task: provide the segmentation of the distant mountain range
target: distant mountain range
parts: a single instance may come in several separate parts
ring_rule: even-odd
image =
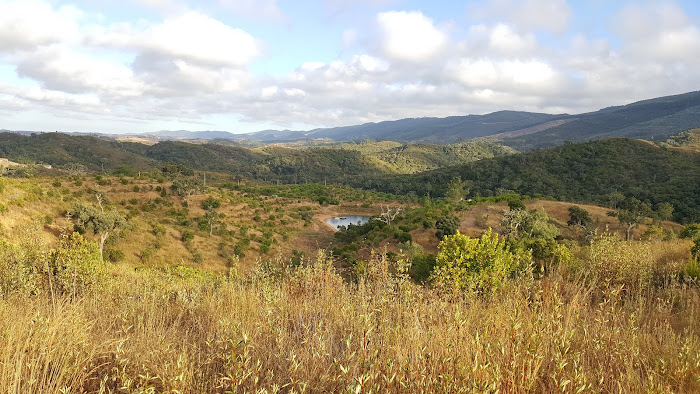
[[[566,142],[578,142],[613,137],[624,137],[660,141],[680,132],[700,127],[700,90],[689,93],[646,100],[622,106],[604,108],[598,111],[576,115],[502,111],[484,115],[453,116],[444,118],[413,118],[332,128],[322,128],[306,131],[280,130],[266,130],[252,133],[238,134],[222,131],[161,131],[131,135],[156,141],[169,140],[215,140],[249,146],[256,142],[265,144],[278,142],[333,141],[337,142],[371,140],[388,140],[406,143],[418,142],[436,144],[447,144],[479,138],[491,138],[500,140],[503,144],[521,151],[560,145]],[[27,135],[32,132],[23,131],[18,133]],[[104,137],[114,137],[114,135],[100,135]]]
[[[519,150],[531,150],[537,148],[560,145],[567,141],[578,142],[613,137],[625,137],[660,141],[680,132],[700,127],[700,92],[695,92],[646,100],[622,106],[604,108],[598,111],[576,115],[502,111],[484,115],[455,116],[443,118],[414,118],[333,128],[322,128],[306,131],[278,130],[267,130],[253,133],[237,134],[221,131],[162,131],[145,135],[161,139],[218,139],[258,141],[265,143],[322,140],[340,141],[389,140],[406,143],[413,142],[423,142],[437,144],[446,144],[478,138],[495,138],[501,140],[503,144]]]

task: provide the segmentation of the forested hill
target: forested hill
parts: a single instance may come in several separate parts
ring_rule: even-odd
[[[622,106],[603,109],[599,111],[578,115],[568,122],[539,132],[502,140],[505,144],[521,151],[560,145],[567,141],[577,142],[614,137],[636,138],[655,141],[664,141],[672,135],[695,128],[700,127],[700,92],[692,92],[684,94],[664,97],[641,101]]]
[[[499,138],[504,144],[521,151],[560,145],[567,141],[578,142],[614,137],[636,138],[657,141],[663,141],[673,134],[700,127],[700,91],[651,99],[614,107],[605,108],[598,111],[574,115],[555,115],[510,111],[501,111],[484,115],[455,116],[444,118],[417,118],[342,127],[311,130],[306,132],[293,132],[289,131],[252,133],[237,136],[248,139],[267,141],[329,139],[337,141],[357,141],[365,139],[379,139],[409,142],[449,143],[481,137]]]
[[[537,150],[526,153],[490,159],[428,172],[413,176],[400,176],[367,178],[357,181],[355,185],[382,191],[401,194],[429,195],[435,197],[444,196],[449,180],[458,177],[469,182],[472,196],[488,196],[496,193],[512,191],[520,194],[552,196],[560,200],[610,204],[616,191],[628,197],[635,197],[654,206],[667,201],[675,206],[674,219],[683,223],[700,221],[700,155],[696,153],[661,147],[645,141],[617,138],[574,144],[567,144],[554,148]]]

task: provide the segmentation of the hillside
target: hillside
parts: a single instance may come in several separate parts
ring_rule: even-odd
[[[618,107],[613,107],[590,113],[578,115],[570,122],[535,133],[504,140],[505,144],[521,151],[560,145],[566,142],[579,142],[614,137],[623,137],[659,141],[663,141],[674,134],[700,126],[700,92],[691,92],[685,94],[646,100]]]
[[[404,143],[421,142],[444,144],[484,137],[500,139],[505,144],[519,151],[560,145],[567,141],[577,142],[614,137],[622,137],[661,141],[674,134],[700,126],[700,92],[692,92],[684,94],[650,99],[621,106],[605,108],[598,111],[574,115],[560,114],[556,115],[510,111],[501,111],[483,115],[454,116],[443,118],[417,118],[332,128],[325,128],[306,131],[280,131],[268,130],[256,133],[226,135],[219,132],[161,132],[159,137],[182,138],[230,138],[239,141],[278,142],[309,141],[321,139],[336,141],[359,141],[367,139],[400,141]]]
[[[437,170],[413,176],[376,177],[357,181],[359,185],[382,191],[403,194],[411,192],[419,195],[444,196],[449,180],[458,176],[468,181],[472,196],[487,196],[510,191],[522,194],[552,196],[559,200],[589,202],[608,204],[612,193],[620,192],[627,196],[632,196],[654,205],[669,201],[675,207],[674,218],[683,223],[700,221],[700,155],[662,147],[643,141],[617,138],[576,144],[568,144],[558,147],[480,161],[464,165]]]
[[[144,145],[126,142],[119,142],[108,139],[97,138],[93,136],[71,135],[60,133],[37,133],[30,135],[22,135],[14,133],[4,132],[0,134],[0,156],[9,158],[14,161],[22,163],[37,163],[50,164],[54,166],[65,166],[69,164],[79,164],[93,171],[104,170],[110,170],[122,165],[126,165],[136,169],[147,169],[155,165],[156,161],[144,156],[141,151]]]
[[[378,172],[397,173],[413,173],[486,158],[514,153],[513,149],[488,141],[479,141],[446,145],[418,144],[405,144],[389,141],[366,141],[359,143],[328,143],[322,146],[308,145],[304,143],[290,144],[276,144],[255,148],[247,148],[233,144],[211,143],[204,141],[162,141],[155,143],[144,144],[131,141],[116,141],[90,136],[69,135],[58,133],[44,133],[27,136],[11,133],[0,133],[0,157],[6,157],[17,162],[50,164],[59,168],[65,168],[70,164],[80,164],[94,171],[110,171],[120,166],[126,166],[138,170],[150,168],[158,163],[175,162],[194,169],[228,173],[234,175],[285,183],[297,183],[335,181],[345,176],[359,176]]]

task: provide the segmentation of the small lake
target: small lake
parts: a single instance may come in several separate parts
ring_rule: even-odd
[[[368,222],[371,216],[341,216],[339,217],[335,217],[327,219],[326,222],[332,226],[337,230],[341,226],[346,226],[349,224],[363,224]]]

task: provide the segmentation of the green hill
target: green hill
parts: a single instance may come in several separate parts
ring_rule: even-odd
[[[637,102],[624,106],[607,108],[595,112],[574,116],[575,120],[535,133],[510,139],[504,139],[504,143],[520,151],[560,145],[566,142],[579,142],[614,137],[625,137],[659,141],[663,141],[674,134],[700,126],[700,92],[691,92],[686,94],[664,97]]]
[[[401,176],[366,178],[358,181],[356,185],[392,193],[440,196],[444,195],[449,181],[458,176],[469,182],[472,196],[487,196],[505,192],[514,192],[522,194],[552,196],[559,200],[603,203],[608,203],[612,192],[620,192],[626,196],[632,196],[654,205],[669,201],[675,207],[674,218],[681,222],[700,222],[700,154],[662,147],[643,141],[618,138],[576,144],[568,144],[558,147],[480,161],[468,164],[441,169],[412,176]]]

